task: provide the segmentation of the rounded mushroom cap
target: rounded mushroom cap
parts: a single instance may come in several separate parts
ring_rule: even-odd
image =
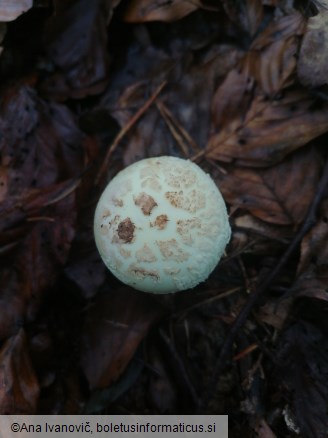
[[[170,293],[192,288],[206,279],[216,266],[223,253],[231,235],[226,206],[218,188],[208,174],[191,161],[168,156],[164,156],[142,160],[129,166],[117,174],[109,183],[101,196],[96,209],[94,224],[94,231],[97,248],[105,264],[118,279],[136,289],[153,293]]]

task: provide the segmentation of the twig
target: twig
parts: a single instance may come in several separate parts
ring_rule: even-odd
[[[185,368],[185,366],[181,358],[170,339],[162,329],[159,330],[161,339],[163,340],[166,346],[170,353],[171,357],[171,362],[173,363],[176,373],[181,385],[188,394],[193,404],[196,408],[199,404],[199,399],[193,384],[191,381]]]
[[[173,136],[180,145],[182,149],[185,156],[189,157],[188,149],[186,149],[186,145],[185,140],[194,151],[199,151],[200,149],[196,142],[189,133],[179,122],[174,116],[166,105],[162,101],[158,100],[156,104],[161,114],[169,128]]]
[[[106,170],[108,166],[110,158],[115,150],[122,139],[127,133],[136,123],[148,109],[153,103],[164,87],[167,82],[163,81],[157,88],[149,99],[145,103],[127,123],[120,131],[115,138],[109,148],[107,152],[102,165],[95,179],[95,185],[98,184],[103,174]]]
[[[183,154],[187,157],[188,157],[188,148],[182,136],[179,131],[170,118],[167,112],[166,110],[165,112],[165,107],[161,102],[157,102],[156,105],[161,115],[168,127],[173,137],[181,148]]]
[[[231,348],[238,332],[245,323],[252,311],[273,281],[281,271],[291,256],[298,247],[304,237],[308,232],[316,223],[316,214],[320,203],[325,194],[325,192],[328,182],[328,161],[327,157],[318,188],[302,226],[293,239],[290,245],[281,258],[275,267],[268,276],[258,288],[250,297],[236,318],[223,345],[210,382],[209,388],[202,404],[198,411],[205,410],[212,397],[219,377],[227,365],[226,362],[231,352]]]

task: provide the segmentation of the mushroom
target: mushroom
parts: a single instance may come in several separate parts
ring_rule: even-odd
[[[167,156],[143,159],[127,167],[116,175],[108,184],[101,196],[96,209],[94,223],[95,241],[103,262],[118,279],[138,290],[159,294],[171,293],[191,288],[208,278],[220,259],[230,238],[231,234],[225,203],[214,181],[199,166],[188,160]]]

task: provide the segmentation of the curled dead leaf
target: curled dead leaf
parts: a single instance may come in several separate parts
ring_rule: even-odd
[[[298,224],[302,222],[307,212],[316,190],[321,164],[321,159],[314,149],[300,151],[292,155],[281,163],[268,169],[248,169],[235,167],[220,177],[219,186],[226,200],[234,206],[250,211],[253,215],[266,222],[284,225]],[[296,196],[301,192],[302,196]]]
[[[315,87],[323,85],[328,82],[328,12],[325,8],[316,16],[309,18],[306,32],[303,38],[297,65],[297,72],[301,83],[306,86],[310,85]]]
[[[307,93],[300,90],[288,92],[280,98],[271,100],[263,96],[255,97],[250,106],[238,119],[234,118],[227,123],[223,124],[220,115],[216,117],[216,107],[213,107],[214,128],[216,132],[210,138],[205,151],[206,157],[229,162],[234,162],[238,165],[264,167],[274,164],[284,159],[288,154],[328,131],[328,106],[325,105],[317,109],[313,108],[314,100],[309,97]],[[225,94],[224,84],[220,88],[220,93]],[[215,102],[221,99],[216,95]],[[226,93],[232,93],[231,89]]]
[[[328,202],[326,199],[321,206],[320,213],[317,223],[315,225],[303,239],[301,245],[301,255],[298,267],[298,275],[306,271],[311,263],[318,266],[327,264],[328,256],[328,248],[327,244],[328,240]]]
[[[30,9],[33,5],[33,0],[0,0],[0,21],[6,22],[15,20],[16,18]]]
[[[36,410],[39,393],[39,387],[36,375],[33,369],[29,355],[27,339],[22,328],[17,334],[11,337],[4,342],[0,351],[0,414],[34,414]]]
[[[152,324],[162,315],[162,309],[150,296],[128,288],[113,288],[110,292],[106,291],[98,296],[94,304],[87,313],[83,336],[82,367],[91,389],[107,387],[116,380],[126,368],[140,343],[147,333]]]
[[[46,26],[45,37],[46,52],[56,68],[53,74],[46,78],[41,86],[47,94],[62,100],[69,98],[80,98],[102,92],[108,83],[109,63],[109,57],[107,47],[107,26],[117,2],[95,0],[91,2],[87,0],[77,0],[69,4],[62,3]]]
[[[162,21],[167,22],[178,20],[198,9],[202,4],[197,0],[193,1],[187,0],[173,0],[169,1],[161,0],[132,0],[129,4],[124,16],[125,21],[130,22]]]
[[[289,293],[296,297],[307,297],[318,300],[328,302],[328,264],[324,265],[325,266],[316,267],[312,265],[307,267],[307,269],[297,277],[292,286]]]

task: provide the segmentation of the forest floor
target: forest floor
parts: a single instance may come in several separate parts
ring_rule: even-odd
[[[0,301],[0,382],[0,414],[53,414],[109,413],[114,414],[229,414],[229,437],[327,437],[328,411],[328,170],[326,144],[328,137],[328,6],[320,2],[280,0],[131,0],[37,0],[27,12],[0,25]],[[225,255],[208,280],[192,290],[162,297],[135,291],[116,280],[101,262],[93,239],[93,217],[96,203],[107,182],[120,170],[141,158],[168,155],[191,159],[214,178],[227,204],[233,234]],[[6,2],[0,1],[0,21],[6,21]],[[17,10],[30,1],[15,0]]]

